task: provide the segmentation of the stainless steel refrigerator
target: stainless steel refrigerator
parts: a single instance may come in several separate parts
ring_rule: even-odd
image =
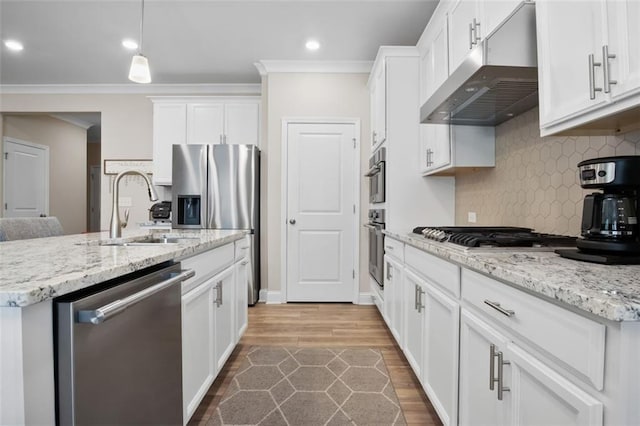
[[[259,195],[260,155],[259,149],[252,145],[220,145],[173,145],[172,192],[172,227],[177,228],[199,228],[229,230],[246,230],[250,232],[251,240],[251,273],[248,281],[249,305],[257,303],[260,286],[260,262],[259,217],[260,199]]]

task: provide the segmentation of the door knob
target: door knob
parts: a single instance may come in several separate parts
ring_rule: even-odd
[[[296,224],[296,220],[294,219],[290,219],[289,222],[291,225],[295,225]]]

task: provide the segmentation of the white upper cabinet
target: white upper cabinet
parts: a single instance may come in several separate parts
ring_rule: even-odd
[[[386,92],[387,88],[386,81],[386,64],[384,59],[377,62],[373,71],[370,83],[371,120],[372,136],[371,143],[373,152],[382,142],[386,141],[386,132],[387,126],[386,111],[387,107],[386,102]]]
[[[494,0],[490,1],[470,0],[454,0],[449,11],[449,72],[454,72],[469,52],[498,27],[515,9],[522,0]]]
[[[494,129],[489,127],[482,128],[474,126],[451,126],[444,124],[420,124],[419,160],[420,173],[424,175],[439,174],[454,174],[456,169],[467,167],[493,167],[495,163],[495,146]],[[443,4],[436,9],[418,44],[420,55],[420,104],[424,103],[445,81],[455,63],[448,64],[453,54],[459,56],[455,61],[459,64],[468,52],[468,45],[464,48],[455,45],[456,41],[452,38],[459,34],[446,30],[454,25],[454,20],[462,21],[462,17],[470,14],[469,9],[475,10],[475,2],[460,1],[453,4],[450,12],[449,19]],[[459,15],[453,17],[454,12]],[[462,24],[457,23],[458,28]]]
[[[260,99],[256,97],[242,97],[241,99],[209,97],[178,98],[170,97],[153,97],[153,159],[154,167],[153,182],[157,185],[171,185],[172,175],[172,144],[216,144],[220,143],[237,144],[250,144],[259,146],[260,123]]]
[[[224,114],[224,103],[196,103],[192,104],[187,104],[187,144],[211,144],[222,143],[222,139],[224,134],[223,120]]]
[[[542,136],[563,132],[611,133],[619,130],[623,132],[637,125],[637,113],[619,114],[623,111],[638,109],[640,105],[640,30],[637,24],[640,20],[640,4],[635,0],[596,0],[579,2],[569,1],[546,1],[536,3],[536,10],[540,99],[540,123]]]

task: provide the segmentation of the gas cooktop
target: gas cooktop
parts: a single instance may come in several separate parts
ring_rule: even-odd
[[[469,248],[519,248],[524,247],[546,249],[551,250],[557,247],[575,247],[577,238],[569,236],[539,233],[535,232],[530,228],[497,226],[493,227],[475,226],[451,226],[449,227],[418,227],[413,230],[414,233],[435,241],[451,243]]]

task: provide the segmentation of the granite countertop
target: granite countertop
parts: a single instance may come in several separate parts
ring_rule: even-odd
[[[579,309],[613,321],[640,321],[640,265],[603,265],[566,259],[552,252],[527,250],[502,252],[483,250],[465,250],[452,244],[434,242],[414,234],[406,234],[383,231],[386,235],[432,254],[513,285],[564,303]]]
[[[0,243],[0,307],[23,307],[50,299],[68,293],[169,260],[185,258],[200,252],[227,244],[243,237],[247,231],[197,230],[180,230],[164,231],[133,230],[124,232],[123,238],[109,241],[107,232],[63,236],[4,242]],[[166,235],[188,237],[175,244],[162,244],[138,246],[105,246],[100,243],[118,241],[132,241],[151,234],[162,236]]]

